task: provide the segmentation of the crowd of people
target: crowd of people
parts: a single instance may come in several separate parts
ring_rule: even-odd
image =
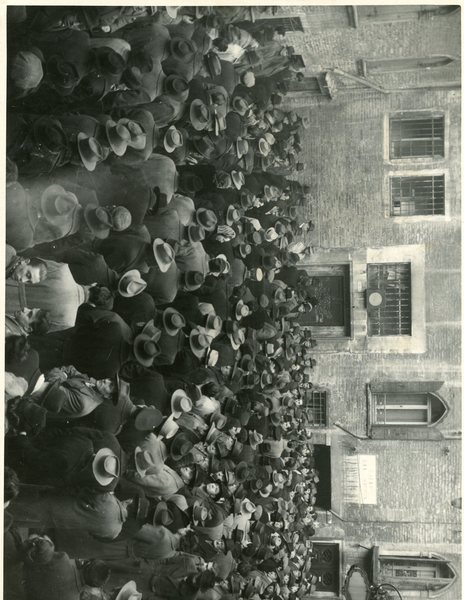
[[[247,7],[8,7],[8,88],[6,196],[5,497],[5,599],[10,600],[240,600],[294,600],[308,597],[319,581],[311,565],[319,475],[311,442],[311,419],[304,402],[310,392],[316,340],[298,323],[302,314],[315,310],[314,281],[297,263],[312,250],[305,240],[314,225],[305,218],[309,189],[295,178],[303,170],[301,138],[309,120],[285,108],[289,81],[300,76],[304,63],[286,43],[285,31],[252,21]],[[262,17],[271,9],[254,7]]]

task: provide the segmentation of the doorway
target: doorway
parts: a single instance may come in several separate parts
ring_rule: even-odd
[[[317,485],[316,507],[326,510],[331,510],[331,446],[314,444],[314,455],[315,467],[319,472],[319,481]]]

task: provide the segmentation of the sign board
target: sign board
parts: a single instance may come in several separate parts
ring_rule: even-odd
[[[362,504],[377,504],[377,457],[374,455],[357,455],[353,456],[344,456],[344,501],[347,503]]]

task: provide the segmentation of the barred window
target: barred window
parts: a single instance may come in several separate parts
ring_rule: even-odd
[[[320,427],[326,426],[327,422],[327,395],[326,391],[312,390],[305,394],[304,403],[305,410],[308,421],[311,426]]]
[[[411,335],[411,263],[380,263],[380,264],[367,264],[367,284],[368,336],[386,336]]]
[[[391,216],[437,215],[445,215],[445,186],[444,175],[427,176],[397,177],[391,177]]]
[[[390,119],[390,159],[422,157],[444,157],[444,118],[443,114],[431,114],[417,113],[417,115],[395,116]]]

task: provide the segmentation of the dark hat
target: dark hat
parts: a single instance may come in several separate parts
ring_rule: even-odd
[[[164,87],[165,93],[183,102],[187,100],[189,93],[189,84],[184,78],[179,75],[169,75],[164,82]]]
[[[32,127],[34,141],[47,149],[51,152],[60,152],[68,146],[68,142],[67,137],[60,122],[52,117],[46,116],[42,116],[35,120]]]
[[[190,108],[190,120],[192,125],[195,130],[200,131],[204,130],[211,122],[211,115],[210,111],[208,107],[201,99],[196,99],[191,102]]]
[[[217,224],[217,217],[214,211],[203,208],[199,208],[196,212],[196,219],[199,224],[207,231],[213,231]]]
[[[205,354],[206,350],[208,350],[211,344],[212,338],[209,336],[200,332],[198,329],[193,329],[190,334],[189,338],[190,346],[191,351],[199,358],[202,358]]]
[[[191,40],[184,38],[179,37],[175,37],[170,40],[168,45],[170,53],[172,57],[181,61],[185,63],[191,62],[197,52],[197,47],[195,43]]]
[[[111,75],[118,75],[122,73],[126,67],[126,62],[122,55],[114,50],[115,49],[106,46],[94,48],[95,61],[99,71]]]
[[[78,83],[80,78],[77,69],[73,63],[65,61],[57,55],[53,55],[46,61],[46,74],[53,87],[57,90],[60,95],[67,95],[71,94]]]
[[[244,132],[246,135],[246,128],[244,123],[241,117],[238,113],[234,111],[230,111],[226,116],[226,134],[232,141],[236,141]]]
[[[194,291],[200,288],[204,281],[204,277],[202,273],[197,271],[189,271],[185,272],[181,272],[179,278],[180,286],[184,288],[188,291]]]
[[[209,52],[204,58],[205,65],[208,70],[211,77],[216,77],[220,75],[222,71],[222,67],[221,62],[217,54],[213,52]]]
[[[105,207],[101,207],[93,204],[89,204],[84,209],[84,219],[88,227],[97,238],[103,239],[107,238],[113,223],[109,210]]]
[[[139,431],[147,432],[152,430],[160,425],[163,419],[162,413],[154,406],[141,407],[143,408],[138,409],[133,420],[135,429]]]
[[[242,461],[236,466],[235,471],[235,475],[237,482],[242,483],[248,479],[249,474],[249,470],[248,465],[246,462]]]
[[[11,63],[10,72],[11,79],[15,86],[21,90],[31,90],[37,87],[43,79],[43,71],[42,62],[38,56],[33,52],[27,51],[19,51],[14,57]]]
[[[193,443],[184,432],[179,433],[175,436],[170,448],[171,457],[174,461],[178,461],[187,456],[193,448]]]
[[[202,181],[200,177],[194,173],[187,172],[180,174],[179,184],[179,190],[180,190],[188,194],[194,194],[202,190],[204,186]]]
[[[205,230],[203,226],[196,224],[190,224],[187,230],[187,234],[189,241],[195,243],[203,241],[205,238]]]
[[[160,501],[156,506],[153,516],[153,525],[161,525],[165,527],[169,526],[173,521],[171,510],[169,508],[165,501]]]

